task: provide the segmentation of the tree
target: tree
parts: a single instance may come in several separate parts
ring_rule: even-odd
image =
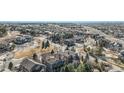
[[[91,65],[86,63],[84,63],[84,71],[87,72],[93,72],[93,69]]]
[[[68,45],[65,50],[69,50]]]
[[[87,51],[84,61],[85,63],[89,62],[90,56],[89,58],[89,53]]]
[[[54,50],[52,48],[51,54],[54,54]]]
[[[83,54],[81,57],[81,61],[83,62],[84,61]]]
[[[84,51],[87,52],[87,48],[85,44],[84,47]]]
[[[71,51],[75,52],[76,51],[74,47],[72,47]]]
[[[75,72],[75,69],[73,64],[66,64],[64,70],[66,72]]]
[[[36,53],[34,53],[33,56],[33,60],[37,60],[38,57]]]
[[[71,54],[68,58],[68,63],[72,63],[73,61],[73,56]]]
[[[16,46],[17,45],[13,44],[11,46],[11,50],[14,50]]]
[[[66,65],[64,71],[65,72],[69,72],[69,69]]]
[[[33,37],[34,36],[36,35],[35,31],[31,31],[30,33]]]
[[[47,40],[45,44],[45,48],[50,47],[50,44],[48,40]]]
[[[13,64],[14,63],[10,62],[8,68],[8,69],[12,70],[13,66]]]
[[[101,45],[98,49],[98,55],[101,56],[103,51],[104,50],[102,46]]]
[[[43,40],[42,45],[42,50],[45,46],[45,44]]]
[[[75,59],[78,60],[80,60],[80,58],[76,52],[75,57]]]
[[[69,73],[70,72],[75,72],[75,69],[73,64],[68,64]]]
[[[79,64],[76,70],[76,72],[84,72],[85,70],[84,64],[82,63],[80,64]]]
[[[96,64],[97,63],[99,63],[98,60],[97,56],[95,59]]]
[[[7,35],[7,31],[5,27],[0,27],[0,37],[2,37],[6,35]]]
[[[90,52],[91,48],[90,50],[90,47],[87,47],[87,51]]]

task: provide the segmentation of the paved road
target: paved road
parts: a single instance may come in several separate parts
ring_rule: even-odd
[[[83,27],[86,29],[91,33],[95,34],[99,34],[103,36],[105,36],[105,38],[113,42],[117,42],[122,44],[122,45],[124,49],[124,41],[120,39],[115,38],[102,32],[101,30],[98,30],[94,28],[86,26]]]

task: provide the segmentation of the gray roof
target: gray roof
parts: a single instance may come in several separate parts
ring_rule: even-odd
[[[34,60],[26,58],[26,59],[23,60],[23,62],[21,62],[21,66],[25,67],[29,72],[35,65],[42,65],[42,66],[44,65],[37,62],[34,61]]]

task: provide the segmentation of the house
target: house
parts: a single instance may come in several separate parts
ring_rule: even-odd
[[[4,70],[5,66],[3,61],[0,60],[0,72]]]
[[[42,63],[46,65],[47,70],[45,71],[52,72],[57,72],[61,71],[61,67],[65,66],[64,65],[64,64],[68,64],[71,63],[71,64],[75,63],[76,64],[80,62],[79,56],[74,52],[70,51],[64,51],[66,52],[59,51],[57,52],[53,53],[55,54],[48,53],[42,54],[42,59],[43,57],[42,62]]]
[[[32,38],[30,35],[26,35],[22,36],[17,36],[15,40],[14,39],[14,43],[19,45],[29,42],[31,42]]]
[[[119,54],[118,56],[124,64],[124,50],[122,50]]]
[[[47,67],[47,71],[50,72],[60,72],[62,66],[64,66],[64,60],[50,60],[46,65]]]
[[[84,38],[81,36],[77,36],[79,37],[74,37],[74,41],[77,43],[84,43]]]
[[[75,44],[75,43],[73,39],[66,39],[64,42],[64,44],[68,46],[68,47],[76,45]]]
[[[45,53],[47,54],[42,54],[42,59],[43,57],[42,62],[42,63],[46,65],[46,71],[51,72],[56,72],[60,71],[62,66],[64,65],[65,61],[63,57],[63,55],[56,53],[53,54],[49,53]]]
[[[2,44],[1,42],[0,47],[0,53],[2,53],[13,50],[14,48],[13,44],[11,43],[4,43]]]
[[[27,58],[23,60],[20,65],[19,70],[19,71],[24,72],[42,72],[46,71],[46,66],[31,59]]]
[[[112,44],[111,42],[111,46],[110,49],[114,51],[120,51],[122,48],[122,44],[121,44],[117,42],[113,42]]]

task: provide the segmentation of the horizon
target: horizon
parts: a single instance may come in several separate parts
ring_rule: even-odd
[[[124,21],[0,21],[0,23],[124,23]]]

